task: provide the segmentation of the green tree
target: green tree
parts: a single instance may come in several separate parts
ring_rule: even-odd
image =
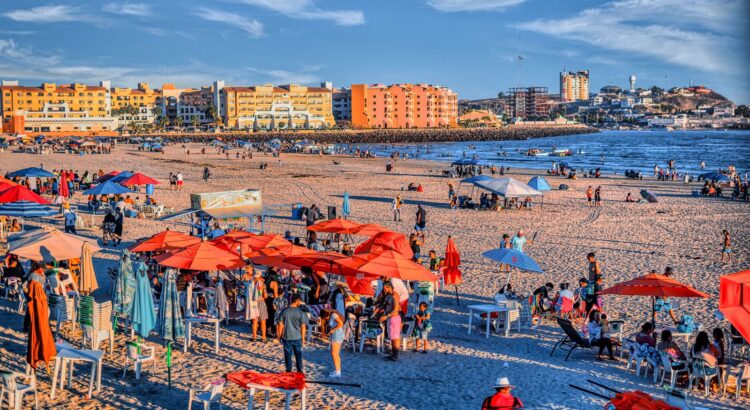
[[[198,115],[193,115],[191,121],[192,126],[196,128],[200,126],[200,120]]]
[[[207,108],[206,110],[206,114],[208,118],[211,123],[215,123],[217,119],[217,114],[216,109],[213,104],[214,103],[209,103]]]
[[[735,111],[735,115],[745,117],[750,117],[750,107],[747,107],[749,106],[743,104],[736,107]]]

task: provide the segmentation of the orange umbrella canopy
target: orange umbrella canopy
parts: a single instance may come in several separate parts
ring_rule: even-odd
[[[305,247],[290,244],[276,247],[261,248],[245,256],[254,263],[259,265],[272,266],[287,269],[299,269],[297,266],[284,262],[284,259],[289,256],[307,253],[311,251]]]
[[[445,262],[443,270],[445,285],[457,285],[462,283],[462,277],[459,268],[461,262],[460,255],[453,239],[449,236],[445,254]]]
[[[141,173],[136,173],[122,181],[118,182],[123,186],[146,185],[152,185],[159,184],[159,181],[152,178]]]
[[[355,294],[367,296],[374,296],[374,290],[372,286],[372,281],[377,279],[379,277],[372,275],[364,275],[360,276],[346,276],[345,278],[348,286],[351,292]]]
[[[183,249],[201,242],[200,238],[188,235],[184,233],[174,231],[166,230],[140,242],[129,248],[130,251],[135,252],[151,252],[178,249]]]
[[[91,252],[95,252],[102,249],[96,245],[96,240],[76,235],[64,233],[56,229],[43,229],[41,230],[31,231],[18,237],[9,243],[9,252],[24,258],[36,261],[68,260],[81,257],[83,247],[84,243],[89,243]]]
[[[281,236],[277,234],[264,234],[260,235],[252,234],[250,236],[243,238],[238,238],[237,242],[244,244],[248,246],[253,250],[257,250],[262,248],[271,247],[277,247],[287,245],[291,245],[291,242],[285,239]]]
[[[185,269],[203,271],[210,271],[232,269],[238,268],[245,265],[244,261],[236,254],[218,247],[210,242],[204,241],[181,250],[174,251],[155,257],[156,261],[161,265],[181,269]]]
[[[237,253],[238,246],[240,249],[239,255],[245,256],[254,250],[247,244],[238,241],[238,239],[244,238],[248,238],[255,235],[253,233],[245,231],[232,231],[210,241],[219,247]]]
[[[51,203],[45,199],[29,189],[19,185],[14,186],[5,190],[0,193],[0,203],[5,203],[21,201],[28,201],[33,202],[44,205],[48,205]]]
[[[720,290],[719,309],[730,322],[740,333],[746,341],[750,341],[750,270],[747,270],[728,275],[725,275],[720,278]]]
[[[387,228],[377,224],[369,223],[367,224],[363,224],[358,227],[352,234],[371,237],[379,233],[383,232],[387,232],[391,231]]]
[[[399,278],[403,280],[426,281],[435,281],[436,277],[428,270],[421,265],[414,262],[397,252],[392,250],[386,250],[376,254],[359,254],[334,261],[333,263],[366,274],[389,277]]]
[[[34,280],[28,281],[28,306],[27,313],[29,321],[29,331],[28,336],[26,361],[32,368],[36,369],[39,362],[49,363],[50,360],[56,356],[56,348],[49,324],[49,310],[47,298],[42,285]]]
[[[309,266],[313,271],[326,272],[342,275],[349,275],[356,274],[357,272],[341,265],[334,264],[335,261],[346,257],[345,255],[333,252],[309,252],[301,254],[293,255],[284,258],[284,262],[298,267]]]
[[[615,285],[600,292],[602,294],[611,294],[635,296],[676,297],[697,297],[706,298],[710,296],[697,290],[688,285],[683,284],[666,276],[658,274],[649,274]]]
[[[344,234],[353,234],[361,225],[352,221],[340,218],[320,222],[308,227],[307,230],[311,231]]]
[[[15,186],[19,184],[17,183],[4,177],[0,176],[0,186],[2,186],[2,184],[7,184],[11,186]]]
[[[403,234],[392,232],[380,232],[358,246],[355,250],[355,254],[372,253],[377,253],[388,250],[393,250],[399,253],[408,259],[410,259],[414,256],[408,240]]]

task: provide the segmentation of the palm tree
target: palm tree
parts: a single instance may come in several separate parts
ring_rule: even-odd
[[[206,114],[208,118],[212,124],[216,122],[217,117],[217,113],[215,108],[213,104],[211,103],[210,102],[206,110]]]
[[[192,115],[192,119],[191,123],[194,128],[198,128],[200,125],[200,120],[198,116],[196,115],[194,115],[193,117]]]

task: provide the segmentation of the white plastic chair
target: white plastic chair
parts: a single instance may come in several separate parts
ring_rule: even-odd
[[[130,362],[133,362],[136,375],[136,379],[140,379],[142,364],[150,361],[153,362],[154,371],[156,370],[155,349],[154,347],[143,344],[138,345],[136,342],[126,342],[126,348],[127,352],[126,357],[126,362],[123,370],[123,374],[122,378],[124,378]],[[149,354],[143,354],[143,350],[148,350]],[[141,353],[137,353],[140,345]]]
[[[718,376],[718,369],[714,366],[709,365],[707,361],[701,358],[693,358],[692,369],[689,380],[689,390],[692,391],[693,387],[693,382],[703,378],[705,387],[705,395],[708,396],[710,389],[711,380],[715,378],[719,381]]]
[[[38,409],[38,398],[36,384],[36,377],[34,374],[30,375],[26,375],[22,373],[12,372],[0,371],[0,407],[2,407],[2,403],[7,392],[9,407],[18,410],[22,409],[23,397],[26,393],[33,391],[35,402],[35,408]],[[26,378],[30,379],[28,383],[19,383],[18,378]]]
[[[344,325],[344,337],[346,345],[350,347],[353,352],[356,352],[357,349],[356,344],[356,337],[357,329],[355,328],[357,321],[355,315],[350,312],[346,321]]]
[[[680,373],[690,374],[686,364],[683,369],[675,369],[672,365],[671,361],[667,353],[660,351],[659,353],[661,360],[661,367],[660,371],[661,375],[661,384],[663,384],[666,377],[667,372],[671,373],[670,374],[670,387],[674,388],[677,379]]]
[[[190,389],[189,394],[188,410],[192,409],[193,401],[202,402],[204,410],[210,409],[212,403],[218,403],[220,409],[224,408],[223,407],[221,402],[223,394],[223,390],[227,380],[221,379],[205,385],[202,390]]]
[[[362,352],[364,348],[365,340],[375,340],[376,344],[376,352],[381,353],[383,349],[384,334],[385,332],[381,323],[374,326],[371,325],[366,321],[362,323],[362,329],[360,337],[360,342],[359,351]]]
[[[416,339],[414,335],[414,331],[416,323],[415,319],[411,319],[403,322],[401,332],[401,350],[405,351],[407,348],[407,346],[410,341],[415,342]]]
[[[727,387],[729,385],[734,385],[736,389],[735,399],[740,400],[741,391],[743,382],[747,385],[747,393],[750,394],[750,365],[744,364],[735,368],[734,368],[732,372],[726,371],[724,372],[723,389],[723,393],[726,393]]]
[[[99,329],[95,329],[94,327],[86,325],[81,325],[83,332],[83,345],[86,346],[86,341],[90,342],[92,350],[99,350],[101,342],[109,340],[109,352],[111,353],[113,350],[114,333],[112,328]]]

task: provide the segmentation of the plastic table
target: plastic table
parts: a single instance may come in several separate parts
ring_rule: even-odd
[[[486,338],[489,338],[490,332],[490,317],[491,313],[498,313],[498,315],[503,314],[505,315],[506,331],[506,336],[510,326],[509,319],[509,309],[505,307],[500,306],[493,304],[479,304],[477,305],[468,305],[469,313],[469,319],[468,334],[470,335],[472,330],[472,326],[473,312],[475,311],[487,314],[486,329]]]
[[[214,353],[218,354],[220,345],[220,319],[212,317],[197,317],[193,317],[185,318],[186,331],[185,336],[185,342],[183,347],[183,351],[186,352],[191,341],[192,325],[195,324],[213,324],[215,329],[214,334]]]

